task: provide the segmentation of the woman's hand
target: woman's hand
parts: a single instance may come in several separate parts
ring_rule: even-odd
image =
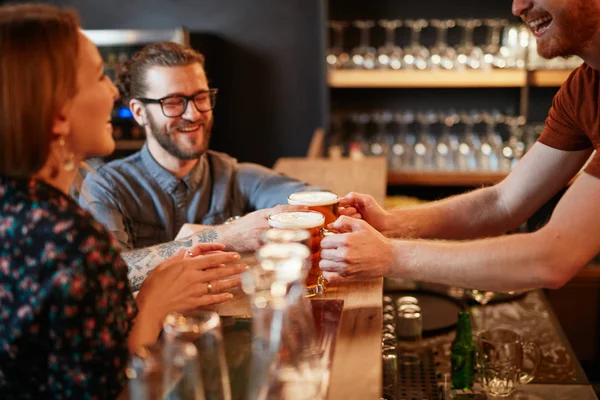
[[[137,339],[133,339],[135,346],[130,339],[130,346],[136,347],[141,344],[147,344],[155,341],[163,320],[167,313],[174,311],[181,312],[212,304],[221,303],[232,299],[233,295],[224,291],[241,285],[239,274],[247,269],[246,264],[231,264],[241,260],[238,253],[220,251],[221,245],[202,244],[187,251],[181,251],[155,268],[144,281],[136,299],[139,311],[136,325],[141,322],[144,326],[143,333],[138,331]]]

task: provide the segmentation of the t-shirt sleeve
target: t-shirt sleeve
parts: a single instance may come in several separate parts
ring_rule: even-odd
[[[69,388],[71,398],[115,398],[123,389],[126,383],[125,370],[128,358],[127,338],[136,312],[136,306],[127,282],[127,267],[118,254],[116,244],[104,230],[99,235],[96,229],[89,229],[89,234],[79,234],[77,238],[79,243],[70,258],[72,265],[68,268],[58,269],[51,278],[51,303],[54,307],[50,311],[50,335],[55,339],[51,343],[50,356],[48,362],[50,381],[56,383],[54,389],[61,393],[61,388]]]
[[[560,150],[569,151],[573,151],[584,150],[592,147],[592,143],[582,128],[579,122],[581,119],[576,112],[579,108],[580,103],[586,98],[585,94],[587,89],[586,81],[584,76],[587,66],[584,65],[574,71],[560,88],[553,100],[552,106],[547,117],[544,129],[538,141],[546,145]]]

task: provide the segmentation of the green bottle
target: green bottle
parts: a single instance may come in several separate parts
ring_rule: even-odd
[[[468,311],[461,311],[458,315],[458,322],[456,336],[451,346],[452,385],[452,390],[470,390],[474,382],[475,368],[475,352],[476,350],[472,335],[470,321],[470,316]]]

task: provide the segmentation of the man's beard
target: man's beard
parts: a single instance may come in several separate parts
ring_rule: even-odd
[[[578,0],[563,9],[559,15],[553,16],[554,31],[557,32],[551,37],[537,40],[537,50],[540,56],[547,59],[559,57],[567,58],[573,55],[581,55],[582,51],[587,47],[594,38],[600,26],[600,14],[596,5],[591,0]]]
[[[186,124],[181,124],[175,127],[170,130],[166,127],[162,127],[158,125],[150,112],[147,112],[147,116],[148,128],[161,147],[168,153],[178,159],[183,160],[191,160],[196,159],[206,152],[211,134],[212,120],[207,120],[203,123],[197,123],[203,127],[203,134],[201,139],[203,142],[200,149],[187,150],[179,146],[178,145],[173,138],[172,133],[178,129],[193,124],[188,121]],[[200,138],[195,137],[191,139],[191,145],[195,148],[199,139]]]

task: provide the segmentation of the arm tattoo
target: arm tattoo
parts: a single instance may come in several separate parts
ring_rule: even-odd
[[[172,256],[181,249],[188,249],[199,243],[210,243],[218,241],[218,235],[215,229],[207,229],[182,239],[153,246],[121,253],[121,256],[128,265],[128,277],[130,281],[132,289],[135,291],[139,290],[143,281],[156,266]]]
[[[196,235],[193,235],[197,241],[197,243],[212,243],[217,241],[218,237],[217,232],[213,229],[208,229],[197,233]]]

